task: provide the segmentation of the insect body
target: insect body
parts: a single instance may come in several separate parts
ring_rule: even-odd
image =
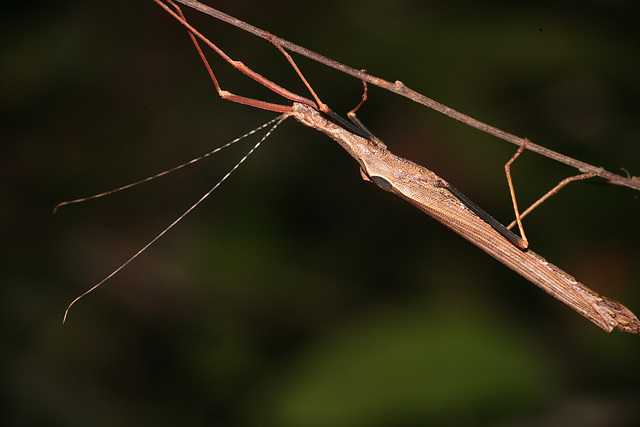
[[[384,190],[397,195],[420,209],[534,284],[569,306],[607,332],[615,328],[625,332],[640,334],[640,323],[634,314],[622,304],[599,295],[562,270],[528,248],[517,207],[508,172],[509,165],[521,151],[523,146],[505,167],[510,186],[521,237],[511,232],[438,175],[426,168],[392,153],[355,118],[355,112],[362,102],[348,114],[355,125],[337,116],[319,99],[291,57],[272,35],[265,34],[287,59],[310,91],[313,100],[300,96],[283,88],[252,70],[242,63],[231,59],[225,53],[188,23],[179,7],[172,1],[154,0],[186,28],[220,96],[224,99],[255,107],[282,113],[274,126],[291,116],[304,125],[324,133],[341,145],[359,164],[362,177],[374,183]],[[199,38],[229,63],[244,74],[291,101],[291,105],[275,104],[236,95],[222,90],[199,44]],[[146,246],[105,279],[74,300],[67,310],[79,299],[96,288],[127,264],[180,220],[208,195],[238,167],[257,146],[259,142],[222,180]],[[191,0],[179,1],[201,9],[205,6]],[[206,7],[213,16],[229,16]],[[362,101],[366,100],[366,86]],[[540,200],[556,191],[557,187]],[[395,86],[405,87],[398,81]],[[252,27],[252,32],[262,31]],[[580,177],[592,176],[593,172]],[[247,29],[249,24],[242,23]]]

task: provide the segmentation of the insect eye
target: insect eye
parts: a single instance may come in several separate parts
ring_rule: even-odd
[[[388,191],[392,191],[393,185],[388,181],[382,177],[378,176],[372,176],[371,178],[373,182],[375,182],[378,186],[384,190]]]

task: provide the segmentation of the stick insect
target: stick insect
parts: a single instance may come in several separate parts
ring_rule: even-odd
[[[573,180],[588,178],[596,174],[591,172],[564,180],[531,207],[521,214],[518,209],[509,172],[510,166],[527,144],[522,145],[505,167],[516,218],[509,227],[505,227],[475,204],[449,183],[428,169],[394,154],[358,120],[355,113],[366,99],[367,87],[365,81],[362,101],[348,113],[349,121],[330,110],[318,97],[292,58],[275,38],[270,37],[272,43],[285,57],[307,88],[313,99],[295,94],[260,75],[239,61],[235,61],[188,23],[181,10],[172,0],[153,0],[186,28],[193,43],[207,70],[218,93],[223,99],[280,113],[276,125],[287,118],[292,117],[302,124],[325,134],[335,141],[358,162],[362,178],[406,200],[565,304],[608,332],[616,328],[624,332],[640,334],[640,323],[634,314],[620,303],[599,295],[562,270],[531,250],[520,220],[540,203]],[[277,104],[244,97],[222,90],[202,50],[198,40],[204,43],[235,68],[291,102],[291,104]],[[106,278],[71,302],[65,313],[65,319],[72,305],[111,277],[148,247],[180,220],[208,195],[255,150],[257,144],[215,187],[141,250]],[[519,225],[520,237],[509,230],[515,224]],[[85,200],[79,199],[64,204]]]

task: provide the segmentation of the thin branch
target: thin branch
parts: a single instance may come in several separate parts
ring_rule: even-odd
[[[174,0],[176,1],[241,29],[269,41],[274,41],[285,48],[368,83],[390,91],[430,108],[477,129],[519,146],[525,145],[525,139],[509,133],[468,116],[429,98],[409,88],[400,81],[393,83],[368,74],[364,71],[355,69],[276,36],[240,20],[194,0]],[[640,177],[634,176],[626,177],[607,171],[601,167],[597,167],[551,150],[539,145],[530,142],[526,145],[526,149],[577,169],[582,173],[591,173],[608,181],[609,183],[628,187],[640,191]]]

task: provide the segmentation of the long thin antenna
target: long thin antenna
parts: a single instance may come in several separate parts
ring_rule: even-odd
[[[226,180],[261,144],[289,115],[283,114],[268,123],[276,122],[269,130],[240,160],[237,164],[233,167],[206,193],[168,226],[157,235],[149,242],[126,261],[119,267],[98,283],[74,299],[69,305],[65,311],[62,324],[65,323],[70,308],[78,301],[88,294],[92,292],[116,274],[165,234],[202,202]]]
[[[190,160],[182,164],[149,177],[140,180],[105,192],[86,197],[63,202],[60,203],[54,207],[53,214],[55,214],[60,207],[83,202],[94,199],[113,194],[120,191],[139,185],[171,173],[195,163],[220,151],[236,143],[245,138],[250,136],[277,121],[281,119],[281,115],[266,123],[223,145],[205,154]]]

